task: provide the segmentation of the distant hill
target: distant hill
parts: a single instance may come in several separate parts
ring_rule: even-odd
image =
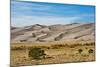
[[[19,27],[21,28],[11,26],[11,42],[51,42],[56,41],[71,40],[81,40],[85,41],[89,40],[90,41],[94,41],[95,31],[95,24],[93,23],[70,23],[72,24],[67,24],[63,25],[59,24],[53,25],[48,26],[44,25],[37,24],[23,27]]]

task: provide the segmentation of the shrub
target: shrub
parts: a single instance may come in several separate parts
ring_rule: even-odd
[[[77,51],[81,54],[83,51],[84,50],[80,49]]]
[[[85,43],[84,45],[88,46],[93,45],[95,45],[95,42],[90,42],[92,43]]]
[[[93,53],[95,51],[93,49],[89,49],[88,53]]]
[[[44,50],[41,49],[41,48],[33,47],[35,48],[30,48],[29,51],[29,57],[31,57],[33,59],[40,59],[45,58],[45,54],[46,55],[44,51]]]
[[[46,48],[49,49],[50,49],[50,47]]]
[[[95,42],[91,42],[91,45],[95,45]]]
[[[61,44],[56,44],[51,46],[53,50],[54,49],[58,49],[62,47],[65,47],[65,45]]]
[[[27,49],[23,46],[18,46],[20,47],[12,47],[11,50],[22,50]]]
[[[61,48],[56,45],[52,45],[51,47],[52,49],[56,49]]]

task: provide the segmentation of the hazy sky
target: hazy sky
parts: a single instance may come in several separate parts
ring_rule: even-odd
[[[59,24],[66,24],[76,22],[81,23],[86,22],[84,23],[88,22],[87,23],[93,22],[91,23],[95,22],[95,7],[93,6],[84,6],[80,5],[64,4],[50,3],[34,2],[24,2],[16,1],[12,1],[11,4],[11,22],[12,26],[26,26],[36,24],[48,25]]]

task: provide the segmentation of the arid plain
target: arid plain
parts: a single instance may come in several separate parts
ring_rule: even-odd
[[[47,26],[45,25],[36,24],[28,26],[22,27],[15,27],[11,26],[11,66],[17,67],[18,66],[31,65],[48,64],[64,63],[77,62],[96,61],[95,60],[95,24],[93,23],[70,23],[72,24],[67,24],[63,25],[59,24]],[[30,59],[29,54],[29,49],[36,47],[43,49],[45,53],[45,58],[40,59],[38,60],[34,59]]]

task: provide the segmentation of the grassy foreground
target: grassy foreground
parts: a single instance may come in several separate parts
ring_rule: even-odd
[[[95,43],[93,42],[77,42],[75,43],[53,43],[55,44],[51,43],[11,43],[11,66],[17,67],[17,66],[32,65],[46,64],[50,64],[63,63],[78,62],[94,61],[95,59]],[[44,50],[46,55],[45,58],[38,60],[34,59],[30,59],[29,55],[28,57],[29,51],[29,49],[33,47],[38,47]]]

